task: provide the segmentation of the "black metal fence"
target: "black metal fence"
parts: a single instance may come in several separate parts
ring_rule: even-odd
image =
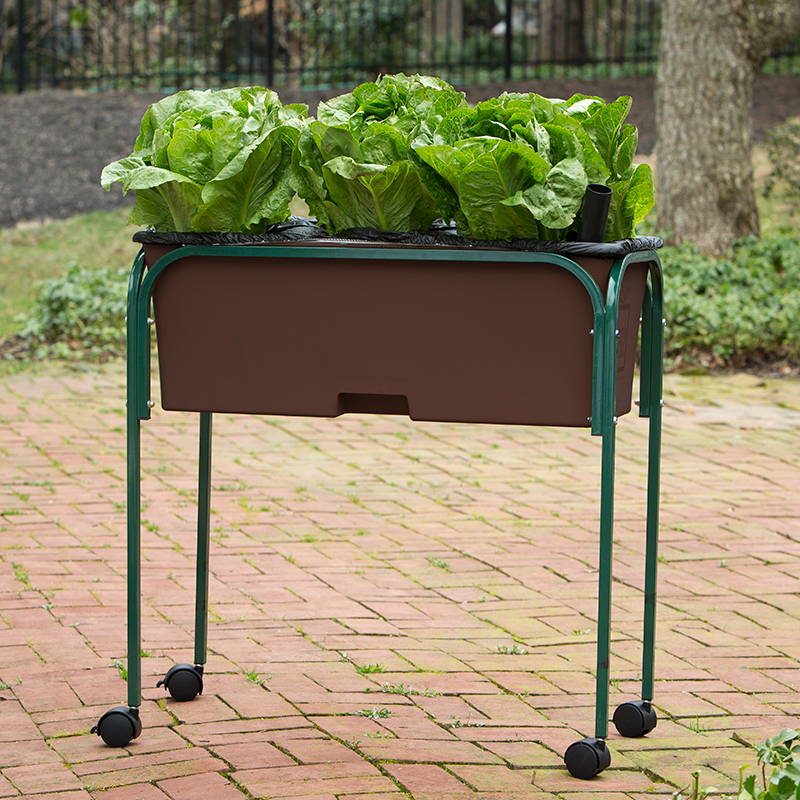
[[[410,71],[433,73],[457,83],[551,77],[623,77],[655,72],[661,0],[0,0],[0,92],[50,87],[95,89],[128,88],[168,89],[248,83],[309,88],[349,84],[374,77],[379,72]],[[800,72],[800,39],[769,60],[770,71]]]

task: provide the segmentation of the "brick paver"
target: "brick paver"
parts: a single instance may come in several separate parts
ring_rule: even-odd
[[[637,798],[674,792],[700,766],[706,783],[731,790],[740,764],[754,762],[747,745],[797,722],[800,711],[800,449],[800,382],[669,376],[665,422],[657,677],[658,729],[643,741],[610,736],[614,766],[591,784],[571,780],[561,765],[563,747],[592,730],[599,440],[575,430],[415,423],[403,418],[352,416],[334,420],[215,416],[209,660],[204,694],[190,704],[175,704],[153,686],[173,662],[192,660],[196,415],[160,412],[143,425],[143,609],[144,733],[124,751],[107,748],[87,730],[107,707],[124,701],[125,598],[125,438],[122,365],[79,372],[50,367],[0,380],[0,797],[125,800],[252,797],[366,800],[516,800],[552,797]],[[646,424],[630,415],[620,420],[613,622],[612,704],[636,697],[639,672]]]

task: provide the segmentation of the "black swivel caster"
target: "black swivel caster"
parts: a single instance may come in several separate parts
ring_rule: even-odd
[[[174,700],[183,702],[190,701],[203,691],[203,667],[186,664],[178,664],[170,668],[163,679],[157,683],[157,688],[164,685]]]
[[[637,700],[620,704],[616,709],[613,716],[613,723],[621,736],[633,738],[644,736],[655,728],[657,723],[657,717],[655,709],[649,701]]]
[[[564,760],[570,775],[577,778],[588,779],[597,775],[611,764],[611,754],[604,740],[592,737],[587,737],[570,745],[565,753]]]
[[[98,734],[109,747],[124,747],[141,734],[142,726],[137,707],[118,706],[111,709],[103,714],[96,725],[89,732]]]

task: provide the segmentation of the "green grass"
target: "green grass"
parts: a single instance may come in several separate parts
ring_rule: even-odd
[[[510,646],[504,645],[498,645],[496,651],[498,654],[509,655],[527,655],[528,651],[516,643]]]
[[[406,696],[418,696],[433,697],[442,695],[441,691],[434,689],[419,689],[403,684],[397,684],[383,683],[376,689],[369,687],[364,691],[370,692],[370,691],[401,695]]]
[[[360,674],[366,674],[381,673],[385,671],[385,669],[383,665],[379,663],[374,663],[372,664],[358,665],[354,664],[355,670]]]
[[[15,320],[18,315],[26,313],[33,305],[38,282],[64,273],[71,261],[87,267],[114,266],[129,266],[139,247],[131,241],[132,234],[137,228],[126,224],[128,208],[121,208],[110,211],[93,212],[63,220],[37,223],[10,229],[0,229],[0,339],[16,332],[19,327]]]
[[[33,590],[34,588],[30,581],[29,575],[22,564],[12,562],[12,566],[15,578],[21,583],[26,590]]]
[[[345,712],[344,716],[363,716],[374,720],[387,718],[393,715],[390,709],[374,707],[370,709],[363,709],[352,712]]]
[[[261,676],[257,673],[253,671],[246,673],[247,680],[256,685],[262,687],[262,688],[266,686],[270,676]]]
[[[128,675],[128,671],[121,659],[112,659],[112,666],[116,668],[118,672],[119,676],[123,681],[127,681]]]

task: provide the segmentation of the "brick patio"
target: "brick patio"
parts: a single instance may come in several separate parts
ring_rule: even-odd
[[[335,420],[215,416],[210,645],[205,694],[190,704],[175,704],[153,686],[173,662],[191,661],[197,415],[155,412],[143,428],[144,733],[126,750],[109,749],[87,731],[103,711],[126,697],[115,659],[125,659],[124,421],[122,367],[79,372],[53,368],[0,379],[0,727],[0,797],[124,800],[290,798],[309,800],[519,800],[557,795],[574,799],[670,794],[701,766],[704,783],[733,790],[740,765],[755,762],[747,744],[797,723],[800,712],[800,383],[740,377],[718,379],[669,377],[666,406],[656,703],[661,717],[656,732],[642,741],[611,736],[613,767],[591,783],[570,779],[560,762],[566,744],[592,732],[599,440],[577,430],[411,423],[405,418],[351,416]],[[636,697],[639,671],[646,423],[628,415],[619,426],[611,705]]]

